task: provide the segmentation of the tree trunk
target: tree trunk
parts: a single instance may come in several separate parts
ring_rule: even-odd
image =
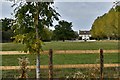
[[[37,52],[36,57],[36,79],[39,80],[40,78],[40,50],[39,49],[35,49],[37,50],[36,54]],[[39,38],[38,29],[38,21],[39,17],[38,12],[38,1],[36,4],[36,13],[34,18],[35,22],[34,20],[35,24],[36,34],[36,40],[40,39]],[[39,45],[41,44],[37,43],[35,44]]]
[[[38,51],[36,55],[36,76],[37,80],[39,80],[40,76],[40,51]],[[37,27],[36,30],[36,39],[40,39],[38,37]],[[38,48],[37,50],[39,50]],[[37,45],[38,45],[38,44],[37,43]]]
[[[40,53],[37,53],[36,58],[36,76],[37,80],[39,80],[40,76]]]
[[[63,42],[65,42],[65,38],[63,38]]]
[[[36,60],[36,76],[37,80],[39,80],[40,76],[40,53],[39,49],[37,49]],[[37,26],[39,25],[36,25],[36,40],[40,39],[39,38],[38,31],[38,27]],[[40,45],[38,43],[35,44]]]

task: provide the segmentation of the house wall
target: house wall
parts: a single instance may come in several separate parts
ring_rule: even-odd
[[[91,35],[79,35],[79,37],[82,37],[82,40],[86,40],[84,39],[89,40],[90,40]]]

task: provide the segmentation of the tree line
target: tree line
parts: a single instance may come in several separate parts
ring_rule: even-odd
[[[44,27],[42,31],[41,29],[41,34],[40,35],[42,40],[45,41],[58,40],[56,41],[61,40],[63,41],[68,40],[72,40],[77,38],[78,37],[78,33],[73,30],[72,27],[73,27],[72,22],[68,22],[64,20],[60,20],[62,21],[59,21],[57,25],[55,25],[55,30],[51,30],[47,27]],[[12,26],[12,22],[14,22],[14,19],[6,18],[0,20],[1,28],[0,30],[2,34],[2,40],[0,42],[12,42],[14,39],[12,37],[18,34],[16,33],[14,33],[14,28]]]
[[[104,15],[97,17],[97,18],[94,22],[92,26],[91,31],[92,37],[96,38],[97,39],[110,39],[108,40],[113,39],[120,39],[120,35],[118,29],[119,31],[119,27],[118,27],[120,23],[119,19],[120,15],[120,6],[119,5],[115,5],[117,6],[111,8],[108,12],[109,13],[105,13]]]

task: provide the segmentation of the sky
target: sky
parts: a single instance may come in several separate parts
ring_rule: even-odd
[[[78,1],[74,2],[70,2],[66,1],[68,2],[55,2],[54,7],[55,5],[55,8],[60,15],[61,15],[60,20],[65,20],[69,22],[72,22],[73,26],[73,28],[72,26],[73,30],[77,31],[82,30],[90,30],[94,21],[98,16],[102,16],[104,14],[108,12],[113,5],[113,2],[83,2],[85,1],[81,2]],[[13,18],[14,17],[10,14],[14,11],[13,10],[11,7],[12,3],[3,1],[4,2],[0,3],[0,18],[5,18],[5,17],[9,18]],[[57,24],[55,21],[54,24]],[[52,27],[51,29],[53,29]]]
[[[61,16],[60,18],[62,19],[73,23],[73,29],[78,31],[79,30],[90,30],[93,22],[94,22],[94,21],[98,16],[102,16],[104,14],[108,12],[113,5],[113,3],[111,2],[59,2],[54,4],[56,5],[54,6],[58,7],[57,11],[61,14]]]

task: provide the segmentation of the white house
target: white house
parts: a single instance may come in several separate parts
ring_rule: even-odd
[[[79,39],[84,40],[90,40],[91,35],[90,31],[83,31],[79,30]]]

